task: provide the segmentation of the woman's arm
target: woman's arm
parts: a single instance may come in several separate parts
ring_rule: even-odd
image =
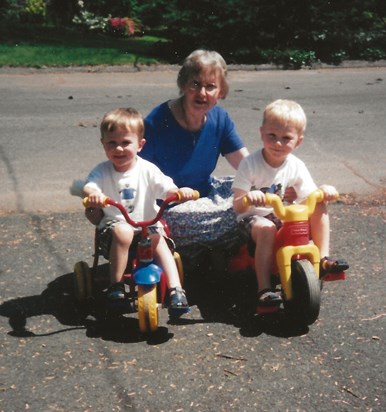
[[[232,167],[236,170],[237,170],[240,163],[242,159],[243,159],[249,155],[248,149],[245,147],[242,148],[236,151],[226,154],[225,157],[226,159]]]

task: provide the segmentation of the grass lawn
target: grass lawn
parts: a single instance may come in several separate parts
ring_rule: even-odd
[[[166,59],[160,58],[160,49],[167,44],[166,40],[150,36],[146,36],[134,38],[124,37],[114,37],[77,30],[35,27],[3,27],[0,21],[0,66],[25,67],[88,65],[107,65],[167,63]]]

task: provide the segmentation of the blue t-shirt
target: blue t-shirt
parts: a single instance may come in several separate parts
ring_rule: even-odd
[[[233,122],[225,110],[218,106],[214,106],[207,114],[207,119],[203,128],[197,132],[190,132],[181,127],[175,119],[166,101],[154,108],[145,119],[145,133],[146,143],[139,155],[143,158],[157,165],[163,173],[171,177],[179,188],[186,186],[199,191],[201,196],[207,196],[211,187],[211,174],[215,169],[220,154],[224,156],[245,147],[237,131]]]

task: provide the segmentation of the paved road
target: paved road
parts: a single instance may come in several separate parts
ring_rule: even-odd
[[[0,145],[2,194],[0,198],[0,211],[73,210],[78,207],[78,202],[67,195],[72,180],[84,177],[94,164],[105,158],[99,143],[98,127],[102,114],[114,107],[132,105],[147,114],[154,105],[176,95],[176,70],[159,72],[117,73],[88,73],[0,74],[0,110],[1,128]],[[260,146],[258,131],[264,106],[275,98],[283,97],[297,100],[304,106],[309,122],[306,140],[297,153],[306,161],[318,183],[332,182],[342,193],[371,192],[385,184],[385,152],[384,131],[386,127],[385,107],[386,99],[386,67],[349,70],[269,71],[230,71],[231,88],[229,97],[220,103],[229,111],[248,147],[253,150]],[[216,173],[220,175],[233,172],[221,161]]]
[[[98,322],[93,306],[80,307],[73,302],[73,264],[80,259],[91,263],[92,229],[84,220],[77,200],[67,194],[72,179],[81,177],[104,155],[98,146],[98,124],[101,114],[114,106],[135,105],[145,114],[156,103],[174,95],[176,71],[115,74],[101,73],[0,74],[1,155],[0,240],[0,411],[286,411],[382,411],[386,409],[385,342],[386,311],[385,302],[385,172],[384,117],[386,69],[357,69],[290,72],[231,72],[231,95],[222,103],[230,111],[251,150],[258,146],[257,131],[264,105],[272,99],[283,96],[296,99],[302,103],[309,117],[307,139],[299,152],[319,181],[335,184],[344,195],[343,201],[330,207],[332,223],[332,253],[347,257],[351,266],[346,281],[325,284],[320,318],[308,329],[299,329],[280,314],[272,319],[257,319],[251,316],[254,285],[252,274],[245,273],[235,276],[224,273],[210,278],[203,266],[188,277],[186,286],[193,312],[179,324],[170,324],[165,310],[160,311],[160,332],[152,338],[138,334],[137,316],[133,314],[114,324],[104,325]],[[217,174],[229,173],[229,169],[221,162]]]

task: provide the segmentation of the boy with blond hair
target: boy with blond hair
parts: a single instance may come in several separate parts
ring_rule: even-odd
[[[279,99],[269,104],[265,109],[260,133],[264,148],[253,153],[241,162],[232,187],[234,195],[233,205],[240,227],[256,244],[254,256],[256,277],[258,285],[257,298],[257,312],[264,307],[277,307],[282,303],[282,298],[271,286],[270,278],[273,259],[275,236],[281,223],[273,214],[273,209],[265,206],[265,192],[275,193],[286,200],[291,187],[295,193],[295,202],[300,203],[304,201],[309,194],[317,188],[306,166],[300,159],[293,155],[293,151],[302,143],[307,122],[305,113],[301,106],[294,101]],[[323,185],[319,188],[324,192],[324,201],[317,204],[315,212],[310,219],[311,233],[312,239],[319,249],[322,257],[321,264],[321,276],[332,271],[338,272],[349,268],[346,261],[329,258],[330,228],[329,218],[327,210],[327,202],[334,199],[337,195],[336,189],[329,185]],[[242,202],[245,196],[248,202]]]

